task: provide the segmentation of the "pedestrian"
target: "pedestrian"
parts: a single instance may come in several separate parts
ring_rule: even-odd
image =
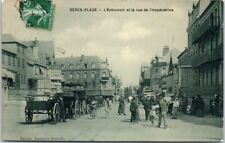
[[[104,103],[105,105],[106,118],[109,118],[109,115],[112,108],[112,104],[110,99],[109,101],[109,98],[107,98]]]
[[[204,101],[202,97],[200,96],[202,95],[197,95],[196,104],[196,115],[199,117],[203,117],[204,115]]]
[[[196,97],[194,96],[192,97],[191,108],[191,113],[192,115],[196,115]]]
[[[154,96],[151,96],[149,103],[149,106],[147,107],[150,107],[150,120],[152,125],[154,125],[154,121],[156,113],[154,106],[155,105]]]
[[[177,119],[177,114],[179,106],[179,103],[178,98],[175,98],[175,100],[173,102],[172,117],[172,119]]]
[[[209,102],[209,111],[211,115],[214,115],[214,104],[213,99],[210,99]]]
[[[125,103],[124,98],[122,95],[119,99],[119,103],[118,114],[121,115],[121,114],[126,115],[125,112]]]
[[[220,103],[219,95],[215,94],[213,101],[214,109],[215,116],[216,114],[218,117],[219,113],[219,101]]]
[[[160,128],[162,120],[163,120],[164,128],[165,130],[167,128],[166,117],[167,111],[167,107],[168,109],[166,101],[162,95],[160,96],[159,107],[159,115],[158,126],[156,126]]]
[[[189,100],[189,103],[187,109],[187,114],[191,114],[191,100]],[[179,101],[179,100],[178,99],[178,101]],[[179,104],[179,106],[180,106],[180,105]]]
[[[140,121],[140,120],[139,107],[138,109],[139,105],[139,98],[137,96],[135,101],[136,101],[137,108],[136,111],[136,122]]]
[[[184,94],[182,102],[183,102],[182,106],[183,105],[182,109],[183,113],[186,113],[188,104],[188,99],[185,94]]]
[[[171,97],[171,101],[168,102],[168,110],[167,114],[170,114],[172,116],[173,109],[174,97]]]
[[[62,119],[63,122],[66,122],[66,115],[65,111],[64,102],[62,97],[61,96],[58,100],[58,101],[60,108],[60,121]]]
[[[90,109],[90,116],[94,118],[95,118],[97,114],[96,115],[97,102],[98,101],[94,100],[91,102]]]
[[[134,96],[132,100],[131,99],[130,107],[131,117],[130,121],[133,123],[137,122],[136,121],[136,112],[138,107],[135,100],[136,100]]]
[[[131,102],[133,98],[134,97],[130,96],[128,98],[128,102]]]
[[[151,116],[149,115],[150,113],[149,101],[148,98],[146,98],[143,100],[143,104],[145,112],[145,119],[147,122],[149,118],[150,119],[149,117]]]

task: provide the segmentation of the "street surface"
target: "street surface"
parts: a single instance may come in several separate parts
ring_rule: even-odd
[[[59,141],[105,141],[103,140],[112,141],[180,141],[178,140],[191,141],[193,140],[198,141],[219,140],[223,139],[223,121],[221,118],[208,115],[204,118],[200,118],[192,116],[180,114],[178,119],[173,119],[167,118],[168,129],[158,128],[156,127],[157,123],[157,119],[155,122],[155,126],[151,126],[150,121],[148,122],[145,121],[144,111],[143,107],[140,107],[140,116],[141,120],[139,123],[135,124],[130,123],[129,103],[126,103],[126,116],[119,116],[117,113],[118,103],[113,103],[113,109],[109,119],[105,119],[105,113],[104,108],[99,108],[97,111],[97,116],[94,120],[88,115],[84,115],[79,118],[75,120],[67,120],[67,122],[62,122],[55,124],[47,122],[47,115],[39,115],[34,116],[33,120],[33,124],[24,124],[24,113],[25,101],[8,101],[3,104],[3,125],[2,134],[3,140],[22,140]]]

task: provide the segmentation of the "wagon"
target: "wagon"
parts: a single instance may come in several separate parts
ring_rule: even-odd
[[[68,82],[70,83],[63,83],[63,98],[66,110],[66,113],[67,117],[71,118],[75,118],[75,119],[81,115],[81,114],[85,114],[88,113],[88,105],[86,93],[83,84],[74,83]]]
[[[56,122],[60,121],[60,103],[58,97],[53,96],[52,98],[50,95],[42,94],[44,95],[29,95],[24,98],[26,98],[25,115],[25,122],[30,124],[31,123],[32,123],[34,113],[35,114],[47,114],[50,119]]]

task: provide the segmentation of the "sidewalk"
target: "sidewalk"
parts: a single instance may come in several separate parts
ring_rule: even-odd
[[[179,114],[178,119],[179,119],[185,122],[189,122],[200,125],[207,125],[214,126],[218,127],[223,128],[223,118],[220,117],[207,114],[203,117],[199,117],[192,115],[182,114],[184,113],[179,112]]]

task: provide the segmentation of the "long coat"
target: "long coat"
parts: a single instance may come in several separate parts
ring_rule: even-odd
[[[125,103],[123,98],[119,99],[119,104],[118,113],[121,114],[125,114]]]

